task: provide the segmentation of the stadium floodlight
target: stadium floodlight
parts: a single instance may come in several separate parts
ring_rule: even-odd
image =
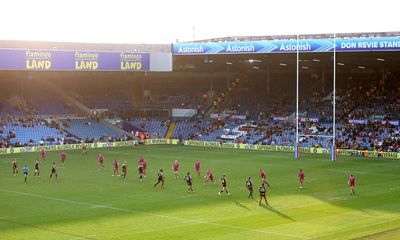
[[[380,61],[384,62],[385,60],[386,59],[378,58],[376,59],[379,61]]]
[[[362,66],[358,66],[359,69],[365,69],[367,67]]]

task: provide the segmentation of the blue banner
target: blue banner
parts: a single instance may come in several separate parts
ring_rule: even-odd
[[[193,55],[216,54],[245,54],[268,53],[288,53],[297,51],[297,40],[273,40],[269,41],[253,41],[231,42],[190,43],[175,43],[172,48],[174,55]],[[341,52],[364,51],[400,51],[400,38],[392,37],[390,38],[362,38],[340,39],[336,39],[336,51]],[[332,52],[334,48],[334,39],[306,39],[304,40],[299,40],[298,47],[300,52]]]
[[[150,53],[122,52],[88,51],[76,50],[77,51],[63,50],[10,49],[0,49],[0,70],[29,70],[52,71],[150,71]]]

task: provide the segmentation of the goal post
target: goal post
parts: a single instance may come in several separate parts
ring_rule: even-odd
[[[332,135],[325,135],[327,136],[319,135],[300,135],[306,137],[326,137],[332,139],[330,147],[330,160],[334,162],[337,156],[336,141],[336,33],[333,33],[333,80],[332,103],[332,109],[333,107],[332,115],[333,119],[332,120]],[[299,66],[299,33],[296,36],[296,45],[297,43],[296,50],[296,111],[295,115],[296,123],[295,121],[296,127],[295,139],[294,150],[294,155],[295,159],[300,159],[299,126]]]

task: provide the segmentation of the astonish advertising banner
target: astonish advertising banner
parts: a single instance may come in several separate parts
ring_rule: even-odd
[[[334,39],[306,39],[304,40],[299,40],[298,44],[296,40],[281,40],[259,41],[224,42],[194,43],[177,43],[173,44],[172,49],[174,55],[191,55],[214,54],[242,54],[265,53],[285,53],[296,52],[298,47],[300,52],[332,52],[334,49]],[[336,39],[336,51],[341,52],[364,51],[400,51],[400,38],[393,37],[383,38],[362,38],[340,39]]]
[[[150,71],[150,53],[122,52],[83,51],[79,50],[73,51],[59,50],[43,50],[21,49],[0,49],[0,70],[29,70],[52,71]]]

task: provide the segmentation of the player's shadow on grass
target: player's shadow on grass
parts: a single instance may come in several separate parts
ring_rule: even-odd
[[[237,206],[238,206],[245,209],[250,211],[251,209],[237,201],[238,200],[233,200],[233,201],[236,205]]]
[[[289,216],[279,211],[272,207],[271,206],[261,205],[262,208],[263,206],[263,208],[268,210],[280,216],[281,217],[286,218],[284,219],[289,219],[290,221],[295,222],[295,220]]]

